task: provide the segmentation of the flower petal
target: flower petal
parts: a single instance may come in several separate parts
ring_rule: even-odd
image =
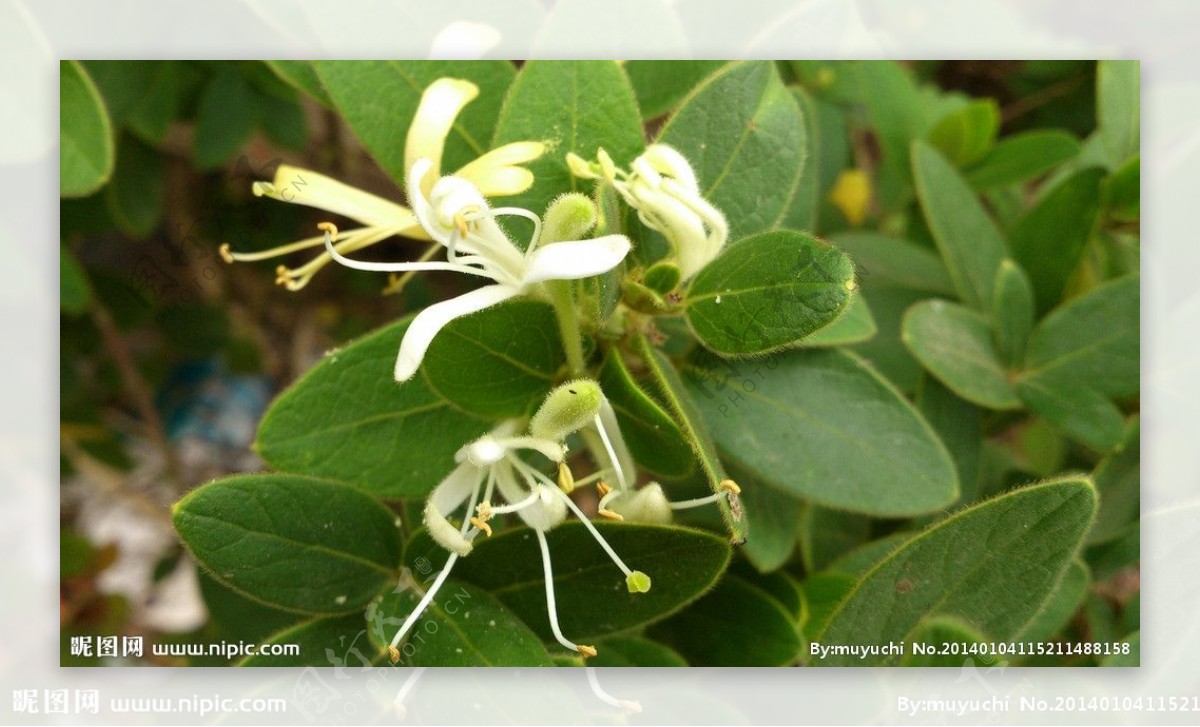
[[[525,285],[555,279],[564,280],[581,279],[601,274],[614,268],[623,260],[630,250],[630,241],[623,235],[615,234],[588,240],[557,242],[537,248],[529,258],[523,280]]]
[[[461,556],[469,555],[473,546],[464,536],[461,530],[446,519],[445,515],[463,504],[478,485],[480,480],[480,470],[468,462],[457,466],[435,489],[426,502],[424,514],[424,523],[432,538],[444,548]]]
[[[407,381],[415,374],[431,341],[443,327],[453,320],[479,311],[514,297],[520,292],[516,288],[502,285],[490,285],[464,294],[452,299],[435,304],[423,310],[409,325],[400,347],[395,369],[395,379],[400,382]]]
[[[430,159],[434,180],[441,174],[440,167],[446,138],[458,115],[464,107],[478,96],[479,88],[473,83],[460,79],[441,78],[426,88],[408,131],[405,148],[405,168],[409,170],[418,159],[425,158]],[[422,183],[422,191],[428,194],[434,182]]]
[[[523,192],[531,186],[534,179],[533,174],[519,165],[535,160],[545,152],[545,145],[540,142],[527,141],[510,143],[489,151],[456,171],[455,176],[465,179],[476,185],[484,196],[507,196]]]
[[[252,188],[255,196],[267,196],[281,201],[309,206],[342,215],[372,227],[386,227],[409,226],[402,234],[406,236],[426,238],[411,210],[401,205],[345,184],[313,171],[281,164],[276,172],[273,183],[256,182]]]

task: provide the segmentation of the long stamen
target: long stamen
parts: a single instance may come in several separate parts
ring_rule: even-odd
[[[595,667],[585,667],[585,670],[589,684],[593,692],[602,702],[611,706],[623,709],[628,713],[640,713],[642,708],[639,702],[631,700],[621,700],[614,697],[602,688],[595,673]]]
[[[493,280],[497,280],[496,276],[488,271],[461,264],[432,262],[418,262],[382,263],[352,260],[341,255],[333,245],[330,230],[322,225],[333,227],[328,223],[320,223],[319,227],[325,230],[325,247],[332,259],[345,266],[354,269],[373,272],[432,271],[449,271],[485,277]],[[336,233],[335,227],[332,232]]]
[[[633,572],[622,560],[594,526],[587,517],[578,507],[570,497],[556,488],[554,489],[590,532],[597,541],[618,567],[628,578],[632,576]]]
[[[564,456],[564,447],[560,444],[548,440],[530,436],[521,436],[519,437],[507,437],[497,440],[497,443],[509,450],[520,449],[531,449],[541,453],[553,462],[561,462]]]
[[[275,247],[264,251],[252,252],[233,252],[229,242],[222,243],[219,249],[219,254],[226,263],[238,262],[248,262],[259,261],[285,255],[302,250],[318,247],[323,244],[323,236],[317,236],[311,238]]]
[[[567,639],[562,633],[558,622],[553,583],[553,573],[548,545],[543,531],[535,529],[535,533],[537,537],[542,556],[548,613],[553,634],[558,642],[569,649],[582,654],[586,657],[596,655],[596,650],[592,646],[576,644]]]
[[[448,576],[454,564],[459,557],[457,553],[450,553],[446,563],[436,579],[410,614],[392,640],[389,646],[389,652],[392,663],[397,663],[400,658],[399,643],[403,637],[412,627],[430,604]]]
[[[622,468],[612,444],[602,423],[598,413],[594,418],[594,422],[616,475],[619,486],[622,490],[626,489],[628,485]]]
[[[507,514],[516,512],[532,505],[540,499],[540,493],[535,491],[528,496],[517,503],[501,506],[491,506],[491,513],[494,515]]]
[[[540,241],[541,227],[541,219],[535,214],[528,210],[515,207],[502,207],[493,209],[489,213],[494,217],[504,215],[517,216],[525,218],[532,222],[534,226],[534,230],[525,252],[526,259],[530,256]]]
[[[289,291],[297,291],[306,286],[313,276],[333,260],[327,252],[323,252],[298,268],[290,269],[281,264],[277,269],[277,284],[284,285]],[[335,245],[338,252],[345,253],[360,250],[396,234],[399,228],[362,228],[351,232]]]
[[[738,495],[742,492],[740,488],[732,479],[727,479],[718,484],[722,491],[711,495],[699,498],[675,502],[668,503],[671,509],[676,510],[692,508],[714,503],[731,495]]]
[[[389,282],[382,292],[383,295],[393,295],[401,293],[410,281],[414,278],[417,271],[407,271],[398,276],[393,273],[389,278]],[[417,260],[419,262],[427,262],[433,258],[442,247],[440,244],[435,242],[428,247]]]

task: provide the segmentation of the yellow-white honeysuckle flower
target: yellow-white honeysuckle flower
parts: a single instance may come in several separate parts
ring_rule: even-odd
[[[410,208],[342,183],[314,171],[281,164],[271,182],[255,182],[251,189],[256,196],[313,207],[346,217],[362,225],[345,230],[337,245],[338,253],[348,254],[393,236],[425,240],[431,239]],[[429,159],[432,171],[429,186],[441,175],[441,162],[446,139],[462,109],[479,94],[479,88],[468,81],[445,78],[433,82],[424,92],[408,132],[405,150],[407,170],[419,158]],[[546,148],[540,141],[513,142],[485,153],[458,170],[456,176],[468,180],[487,197],[518,195],[533,184],[533,174],[522,166],[540,157]],[[221,245],[220,254],[226,262],[263,260],[322,245],[325,237],[321,235],[260,252],[233,253],[228,243]],[[292,290],[303,288],[317,272],[332,260],[328,252],[323,252],[298,268],[278,267],[276,282]]]
[[[664,144],[652,144],[632,162],[629,172],[619,169],[604,149],[598,149],[596,163],[591,163],[572,153],[567,154],[568,166],[576,177],[606,180],[638,214],[643,223],[663,234],[670,242],[683,279],[690,279],[720,252],[728,236],[728,225],[723,215],[701,195],[696,177],[688,161],[676,149]]]
[[[431,537],[450,554],[444,566],[391,641],[390,651],[393,662],[400,660],[400,643],[432,601],[458,559],[471,555],[474,540],[480,533],[491,534],[490,520],[500,515],[515,514],[534,531],[539,543],[545,578],[547,604],[551,628],[556,640],[567,648],[589,657],[596,654],[594,647],[573,642],[564,636],[558,623],[550,551],[544,534],[562,522],[571,511],[579,518],[626,577],[627,590],[636,593],[650,590],[650,577],[627,566],[560,486],[566,457],[565,437],[586,426],[599,427],[606,442],[609,438],[598,415],[604,396],[593,380],[581,379],[564,383],[553,390],[528,424],[527,434],[521,434],[522,422],[513,419],[502,423],[486,435],[464,446],[456,455],[457,467],[436,487],[425,504],[424,523]],[[559,469],[559,483],[520,456],[522,452],[536,452]],[[465,505],[461,525],[455,526],[448,518]],[[582,484],[601,477],[603,470],[578,482]],[[492,504],[497,493],[509,504]]]
[[[490,208],[482,192],[471,181],[455,176],[442,177],[432,184],[427,198],[422,188],[433,167],[430,159],[419,159],[409,171],[407,190],[416,217],[428,235],[447,249],[447,262],[426,261],[379,263],[346,259],[338,248],[346,242],[333,226],[324,223],[326,247],[330,257],[351,268],[377,272],[452,271],[489,279],[494,283],[423,309],[411,322],[401,344],[394,371],[395,379],[402,382],[413,377],[434,337],[449,322],[521,295],[541,295],[541,283],[551,280],[573,280],[595,276],[613,269],[624,259],[631,246],[624,235],[609,235],[598,238],[539,245],[541,221],[534,213],[516,207]],[[533,236],[523,252],[505,234],[495,219],[503,214],[525,217],[534,224]]]

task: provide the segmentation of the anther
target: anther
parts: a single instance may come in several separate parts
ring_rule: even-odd
[[[224,262],[232,264],[235,260],[232,253],[231,254],[230,244],[228,242],[220,244],[219,253]]]
[[[607,519],[615,521],[623,521],[624,517],[620,514],[606,508],[600,508],[597,512],[598,515]]]
[[[494,533],[486,521],[478,517],[469,517],[469,522],[481,531],[487,536],[489,537]]]
[[[393,646],[389,646],[388,649],[389,653],[389,657],[392,664],[395,664],[399,662],[401,657],[401,652],[397,647]]]
[[[569,494],[575,489],[575,481],[572,472],[565,462],[558,463],[558,475],[557,479],[559,488],[564,492]]]
[[[725,479],[719,483],[719,488],[735,495],[741,495],[741,488],[731,479]]]
[[[317,229],[323,232],[327,232],[335,240],[338,236],[338,229],[334,223],[326,221],[317,223]]]
[[[589,658],[597,656],[597,650],[592,646],[580,644],[576,648],[579,653],[585,658]]]
[[[454,216],[454,224],[461,237],[466,238],[468,234],[468,224],[467,220],[461,211]]]
[[[596,484],[596,488],[599,493],[601,497],[607,496],[612,490],[612,487],[602,480]]]

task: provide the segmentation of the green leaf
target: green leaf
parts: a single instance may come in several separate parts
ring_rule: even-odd
[[[362,487],[381,497],[424,497],[452,469],[455,451],[487,430],[485,423],[457,410],[430,390],[420,377],[399,385],[392,377],[398,347],[410,321],[405,319],[372,333],[330,354],[275,400],[262,419],[255,447],[261,456],[276,469],[326,477]]]
[[[193,88],[200,80],[200,73],[183,61],[156,61],[151,64],[151,72],[145,88],[125,116],[123,124],[146,142],[157,145],[163,142],[171,125],[180,115],[180,107],[186,101],[185,97],[193,92]]]
[[[246,144],[262,117],[264,110],[263,99],[245,79],[235,65],[221,64],[216,75],[209,83],[200,97],[193,148],[193,155],[197,166],[202,169],[215,167],[224,163]]]
[[[871,519],[858,514],[809,505],[804,510],[799,527],[799,542],[806,572],[815,573],[824,570],[840,556],[860,545],[870,537]]]
[[[951,653],[939,651],[944,644],[981,644],[987,641],[986,636],[975,629],[971,625],[953,617],[945,616],[933,616],[920,623],[912,637],[912,644],[920,644],[934,647],[933,653],[917,653],[915,649],[906,652],[900,659],[901,665],[907,667],[955,667],[962,668],[965,660],[969,658],[961,652]],[[977,657],[985,663],[991,663],[999,657],[984,655]]]
[[[263,62],[280,78],[296,89],[302,91],[328,109],[332,109],[334,104],[322,85],[320,79],[311,63],[307,61],[281,60],[268,60]]]
[[[441,167],[442,174],[449,174],[487,151],[504,93],[515,74],[514,66],[504,61],[353,61],[313,61],[312,65],[334,106],[378,163],[397,184],[403,184],[407,171],[404,167],[407,134],[425,89],[436,80],[445,77],[467,80],[479,87],[480,95],[463,109],[447,136]]]
[[[811,641],[823,630],[840,602],[855,587],[856,577],[838,572],[828,572],[809,577],[803,584],[805,598],[808,605],[808,615],[802,626],[803,635]],[[806,655],[806,661],[810,658]]]
[[[878,563],[895,551],[915,535],[912,531],[898,531],[887,536],[870,541],[846,553],[828,565],[825,572],[852,576],[856,579],[864,575]]]
[[[1030,376],[1018,380],[1017,391],[1022,401],[1032,410],[1061,431],[1073,438],[1100,451],[1108,451],[1119,445],[1125,428],[1124,416],[1111,400],[1088,386],[1087,382],[1052,376],[1042,377]]]
[[[512,300],[455,320],[441,330],[430,345],[422,364],[422,371],[432,390],[460,409],[487,418],[519,417],[531,413],[551,389],[556,375],[565,362],[562,343],[552,307],[546,303],[530,300]]]
[[[940,300],[930,300],[913,305],[905,315],[902,327],[902,337],[910,352],[932,374],[952,391],[966,400],[984,407],[1000,410],[1020,408],[1022,402],[1018,399],[994,344],[990,322],[981,314],[964,306]]]
[[[448,579],[399,647],[401,658],[400,665],[412,667],[431,666],[461,667],[468,666],[554,666],[538,635],[493,596],[476,586]],[[372,639],[382,648],[386,648],[394,634],[418,603],[424,592],[409,588],[387,595],[368,611]]]
[[[1135,631],[1122,641],[1131,645],[1129,654],[1116,653],[1105,657],[1100,661],[1100,666],[1105,667],[1138,667],[1141,665],[1140,658],[1140,631]]]
[[[717,501],[718,509],[734,543],[743,543],[746,539],[746,526],[745,515],[739,497],[723,488],[723,483],[727,476],[714,440],[697,406],[675,367],[665,354],[653,347],[645,336],[638,336],[635,340],[635,350],[641,357],[649,373],[649,378],[656,387],[659,400],[667,407],[693,451],[712,492],[722,496]]]
[[[748,581],[732,574],[726,574],[716,586],[701,599],[670,619],[651,628],[648,635],[673,647],[693,666],[779,666],[793,663],[799,656],[801,647],[798,624],[774,598]]]
[[[341,617],[310,619],[281,630],[268,637],[263,644],[295,645],[299,647],[299,655],[256,654],[244,658],[236,664],[243,667],[301,667],[305,666],[328,667],[366,668],[384,658],[386,652],[368,641],[366,623],[360,613]]]
[[[1089,480],[1067,478],[1016,490],[989,501],[958,512],[915,537],[867,573],[841,603],[818,639],[828,644],[880,645],[895,641],[908,641],[928,618],[955,617],[992,640],[1011,640],[1037,614],[1077,551],[1095,512],[1096,494]],[[818,663],[822,665],[865,664],[855,656],[835,655]],[[895,656],[880,656],[864,661],[878,666],[897,663]]]
[[[621,66],[609,61],[547,61],[526,62],[508,92],[496,122],[493,145],[529,140],[546,141],[551,151],[527,166],[536,178],[530,190],[513,198],[511,204],[538,212],[544,210],[553,198],[567,191],[590,192],[594,183],[573,177],[566,163],[566,153],[573,152],[586,159],[595,159],[598,148],[604,148],[619,167],[626,167],[644,147],[644,138],[634,92]]]
[[[82,267],[68,247],[60,243],[60,308],[62,312],[75,317],[86,312],[91,300],[92,291],[86,275]]]
[[[1012,231],[1012,256],[1028,273],[1032,282],[1039,314],[1043,314],[1058,304],[1070,278],[1083,255],[1100,211],[1100,187],[1104,174],[1099,168],[1089,168],[1075,173],[1058,184],[1019,219]]]
[[[1112,540],[1120,536],[1125,528],[1140,517],[1140,420],[1135,418],[1120,445],[1099,463],[1092,475],[1100,496],[1100,506],[1096,521],[1088,535],[1088,545]]]
[[[794,494],[776,489],[766,482],[759,479],[749,471],[731,465],[729,475],[739,484],[748,530],[752,534],[742,547],[742,553],[757,570],[764,573],[777,570],[789,561],[796,548],[796,533],[801,519],[801,502]]]
[[[997,273],[997,279],[995,283],[991,314],[996,349],[1002,362],[1009,366],[1019,365],[1024,358],[1025,348],[1034,324],[1034,294],[1030,280],[1023,270],[1010,260],[1004,260]]]
[[[701,531],[686,528],[598,522],[594,525],[629,568],[642,571],[652,578],[652,589],[646,593],[628,593],[624,576],[581,522],[567,521],[546,534],[551,556],[558,616],[563,634],[578,642],[628,630],[665,617],[702,595],[716,580],[728,562],[731,552],[726,540]],[[508,530],[475,542],[473,553],[455,563],[454,578],[486,589],[534,630],[543,641],[554,639],[549,625],[543,569],[538,543],[532,530],[523,527]],[[437,565],[445,561],[445,553],[422,531],[407,545],[408,558],[422,571],[420,559],[424,553],[426,573],[430,563]]]
[[[821,198],[821,192],[823,188],[821,175],[823,151],[831,155],[836,154],[832,148],[826,151],[822,147],[822,130],[821,118],[822,110],[818,102],[806,91],[798,87],[791,87],[791,91],[801,111],[805,124],[805,141],[804,166],[799,184],[781,226],[796,230],[817,230]]]
[[[959,492],[953,463],[942,444],[915,408],[861,359],[842,350],[805,350],[776,355],[765,362],[742,363],[720,360],[701,352],[688,361],[686,383],[725,458],[778,489],[829,507],[885,516],[914,515],[934,511],[952,502]]]
[[[998,104],[993,98],[972,101],[942,117],[926,134],[925,139],[941,152],[947,159],[960,168],[965,168],[984,157],[994,145],[1000,122],[1000,112]]]
[[[622,432],[632,455],[639,465],[656,474],[670,478],[684,477],[695,469],[695,458],[677,424],[658,403],[648,395],[634,379],[619,354],[614,350],[609,353],[598,374],[598,381],[614,409]]]
[[[625,63],[624,67],[635,93],[643,119],[650,120],[664,115],[671,110],[701,81],[727,62],[720,60],[630,60]]]
[[[880,288],[864,287],[860,293],[870,306],[877,329],[876,335],[870,339],[852,346],[852,350],[859,354],[902,391],[909,392],[915,391],[922,377],[922,368],[909,352],[902,340],[902,323],[904,315],[911,306],[930,297],[926,293],[900,288]]]
[[[955,463],[961,492],[960,502],[966,504],[972,503],[978,498],[981,449],[981,441],[983,437],[983,417],[980,409],[955,394],[931,377],[924,377],[919,387],[916,399],[919,410],[946,446]]]
[[[849,303],[840,317],[800,341],[798,347],[831,347],[862,342],[871,339],[877,332],[876,323],[866,302],[861,293],[856,292],[851,294]]]
[[[871,126],[883,150],[884,163],[897,178],[909,177],[909,160],[911,143],[923,135],[928,125],[926,105],[910,72],[895,61],[859,61],[850,66],[858,79],[862,102],[866,107]]]
[[[856,269],[858,283],[864,288],[895,287],[924,291],[934,294],[950,296],[954,294],[954,287],[944,264],[934,253],[907,240],[889,237],[871,232],[841,232],[831,236],[830,241],[850,256]]]
[[[767,61],[736,62],[711,75],[688,96],[660,132],[656,141],[673,146],[689,160],[696,174],[702,196],[724,214],[729,225],[729,239],[734,240],[778,227],[788,212],[804,170],[805,123],[796,100],[779,79],[775,66]]]
[[[1100,60],[1097,67],[1097,126],[1101,144],[1114,167],[1140,151],[1140,62],[1128,60]]]
[[[792,345],[835,320],[849,306],[854,272],[851,262],[841,251],[806,234],[790,231],[776,231],[749,237],[732,245],[696,275],[685,296],[685,313],[691,328],[706,347],[723,355],[743,355],[768,352]]]
[[[627,636],[604,639],[597,644],[597,656],[588,660],[587,665],[593,667],[684,667],[689,665],[680,654],[666,646],[642,637]]]
[[[1140,155],[1134,155],[1114,171],[1105,181],[1101,190],[1103,203],[1109,215],[1117,221],[1130,222],[1137,221],[1140,217]]]
[[[76,61],[60,61],[60,195],[64,197],[84,197],[99,189],[112,174],[115,157],[113,131],[104,102],[84,67]]]
[[[1032,130],[1007,137],[1001,140],[981,159],[966,171],[966,178],[971,187],[978,191],[985,191],[1020,183],[1030,180],[1074,158],[1079,154],[1081,146],[1077,138],[1066,132],[1054,130]]]
[[[1086,565],[1077,559],[1072,561],[1060,578],[1054,589],[1037,614],[1026,624],[1014,639],[1018,641],[1033,642],[1048,641],[1054,638],[1068,623],[1085,600],[1090,583],[1090,574]]]
[[[1029,341],[1026,378],[1045,380],[1082,382],[1087,388],[1108,396],[1123,396],[1138,393],[1140,380],[1140,275],[1134,274],[1105,284],[1057,309],[1040,322]]]
[[[166,159],[156,150],[144,144],[133,135],[124,134],[120,142],[120,151],[113,176],[105,191],[105,199],[110,213],[124,231],[136,237],[144,238],[154,231],[163,216],[166,187]]]
[[[919,140],[913,144],[913,171],[918,195],[926,221],[961,300],[976,309],[987,310],[992,300],[992,288],[1000,263],[1006,256],[1006,244],[999,230],[961,176],[938,152]]]
[[[261,603],[285,610],[324,615],[347,613],[362,609],[395,576],[401,555],[397,518],[371,497],[353,488],[313,478],[291,475],[235,475],[195,489],[172,507],[173,521],[180,538],[201,565],[219,582]]]

